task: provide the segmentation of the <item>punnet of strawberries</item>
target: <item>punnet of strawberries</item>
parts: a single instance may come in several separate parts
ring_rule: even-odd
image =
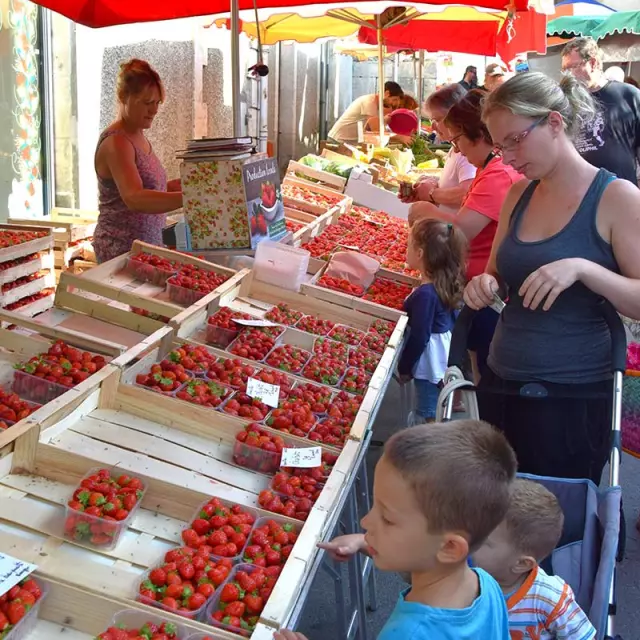
[[[280,386],[280,392],[279,396],[281,400],[286,398],[291,390],[294,382],[292,378],[290,377],[283,371],[272,369],[266,369],[266,368],[259,371],[255,374],[252,377],[261,381]]]
[[[233,321],[235,319],[253,320],[254,318],[248,314],[232,310],[228,307],[221,307],[218,311],[207,319],[207,324],[229,330],[237,331],[243,327]]]
[[[25,418],[39,408],[39,405],[22,400],[16,393],[7,391],[0,386],[0,430],[7,427],[6,423],[10,422],[14,423]]]
[[[342,292],[347,294],[361,297],[365,292],[363,285],[352,283],[345,278],[334,277],[334,276],[323,275],[318,279],[317,284],[318,286]]]
[[[195,550],[188,547],[180,547],[167,551],[163,562],[149,571],[138,587],[138,600],[188,617],[195,617],[195,613],[200,611],[226,579],[232,569],[232,562],[226,558],[213,560],[209,556],[208,550],[205,546]]]
[[[270,411],[270,407],[256,398],[254,398],[243,392],[237,392],[234,396],[227,401],[222,409],[225,413],[258,422],[262,421]]]
[[[362,341],[361,346],[371,351],[381,354],[383,353],[386,347],[388,339],[380,334],[370,332],[366,334]]]
[[[122,531],[122,524],[138,506],[144,494],[145,486],[141,479],[126,474],[114,475],[107,469],[97,469],[83,479],[67,504],[68,509],[65,525],[65,537],[78,542],[85,542],[95,546],[111,546],[115,537]]]
[[[293,388],[289,394],[288,400],[299,400],[309,404],[312,412],[317,414],[326,413],[332,398],[333,393],[328,388],[310,383],[299,383]]]
[[[319,355],[315,355],[308,362],[302,372],[303,377],[331,386],[334,386],[338,384],[346,369],[346,362],[333,356]]]
[[[4,307],[6,310],[11,311],[21,308],[36,302],[43,299],[55,295],[55,288],[44,288],[40,292],[27,296],[9,304]]]
[[[205,548],[208,554],[223,558],[234,558],[241,554],[256,519],[253,511],[236,504],[229,506],[225,505],[219,498],[214,497],[201,506],[189,529],[182,530],[182,539],[185,545],[191,548],[198,549]]]
[[[282,344],[275,347],[268,355],[265,360],[265,363],[272,367],[277,368],[290,373],[299,373],[311,356],[311,353],[293,345],[289,344]]]
[[[281,467],[280,471],[290,476],[297,476],[303,478],[312,478],[320,484],[325,483],[329,476],[338,458],[337,454],[327,452],[323,450],[321,460],[321,465],[313,468],[305,468]]]
[[[300,437],[305,437],[311,430],[317,422],[317,417],[312,411],[309,403],[296,399],[293,400],[289,399],[279,407],[273,410],[266,421],[267,425],[276,430],[284,432]]]
[[[264,473],[275,473],[280,467],[281,456],[285,443],[282,437],[268,433],[261,424],[252,423],[236,434],[233,451],[233,461],[238,465]]]
[[[317,500],[324,485],[324,478],[320,479],[315,478],[312,474],[302,476],[290,474],[280,470],[274,477],[271,483],[271,489],[284,496],[299,498],[307,498],[315,502]]]
[[[306,331],[306,332],[321,336],[325,336],[332,330],[335,325],[332,321],[311,315],[306,315],[296,324],[296,328],[302,331]]]
[[[266,320],[284,325],[293,326],[303,317],[303,313],[292,308],[284,302],[280,302],[269,310],[265,315]]]
[[[349,353],[349,358],[348,363],[350,367],[354,367],[364,369],[367,373],[371,374],[375,371],[382,356],[378,353],[366,350],[360,347],[361,348],[352,348]]]
[[[413,289],[410,285],[383,278],[376,278],[373,283],[368,289],[364,296],[365,299],[395,309],[402,310],[404,302]]]
[[[339,342],[329,338],[321,337],[315,338],[313,350],[315,354],[322,355],[332,356],[338,359],[346,361],[348,360],[349,349],[348,345],[343,342]]]
[[[127,261],[126,270],[139,280],[152,283],[159,286],[164,286],[168,278],[177,272],[183,264],[157,255],[141,252],[142,253],[132,254]]]
[[[185,344],[169,352],[166,357],[160,363],[163,369],[167,369],[170,363],[182,365],[185,370],[198,374],[202,374],[206,372],[212,364],[217,361],[217,357],[210,353],[207,348],[201,345]]]
[[[38,253],[34,253],[23,257],[8,261],[0,262],[0,272],[2,272],[17,266],[40,259],[42,255]]]
[[[243,562],[249,563],[259,567],[283,567],[287,560],[298,537],[297,525],[279,522],[273,519],[261,518],[256,524],[250,536],[249,542],[243,553]],[[266,490],[260,493],[264,500],[259,500],[260,504],[267,502],[266,498],[273,497],[273,492]]]
[[[256,367],[244,363],[240,358],[229,358],[227,359],[218,359],[215,363],[211,364],[206,374],[206,378],[216,381],[242,391],[246,391],[248,378],[254,376],[256,372]]]
[[[191,403],[206,407],[215,408],[219,407],[227,397],[233,393],[233,389],[212,381],[200,379],[194,379],[187,382],[176,394],[177,398]]]
[[[240,357],[258,361],[262,361],[274,346],[278,337],[285,330],[281,327],[253,327],[243,330],[235,341],[230,345],[229,350],[232,354]]]
[[[134,313],[160,322],[167,323],[170,321],[170,318],[166,316],[163,316],[157,313],[148,311],[148,310],[142,308],[130,306],[130,310]]]
[[[0,230],[0,248],[5,248],[26,243],[27,242],[46,237],[48,235],[46,231],[26,231],[22,230],[18,231],[8,230]]]
[[[362,402],[362,396],[351,395],[344,391],[340,391],[333,399],[327,410],[328,416],[337,419],[345,419],[349,420],[351,424],[355,418]]]
[[[98,635],[95,640],[179,640],[178,631],[176,625],[172,623],[166,622],[159,624],[148,622],[140,627],[111,626],[104,632]]]
[[[359,329],[343,325],[336,325],[329,334],[328,337],[335,341],[341,342],[353,346],[359,345],[365,335],[364,332],[359,330]]]
[[[282,515],[299,520],[305,521],[308,517],[314,502],[307,498],[297,498],[290,496],[282,496],[277,493],[270,490],[264,490],[259,494],[258,501],[259,505],[264,509],[278,515]],[[245,559],[252,544],[251,540],[245,551]],[[256,530],[254,528],[254,535]]]
[[[308,436],[310,441],[321,443],[339,448],[343,447],[350,432],[351,428],[352,420],[348,418],[343,418],[327,417],[320,422]]]
[[[218,599],[218,605],[212,613],[209,623],[226,628],[243,637],[249,637],[257,624],[261,613],[272,592],[280,573],[280,566],[262,567],[251,567],[240,565],[228,583],[223,586]]]
[[[343,390],[351,393],[360,394],[364,394],[371,378],[371,374],[363,368],[354,367],[350,367],[346,372],[339,386]]]
[[[184,265],[168,282],[175,286],[194,291],[203,294],[207,294],[214,290],[228,279],[228,275],[210,271],[195,265]]]
[[[28,577],[16,585],[0,596],[0,639],[7,638],[21,621],[42,597],[43,592],[40,586],[34,578]]]
[[[169,394],[175,391],[184,383],[192,379],[192,377],[181,364],[176,364],[172,362],[166,362],[164,367],[158,363],[152,365],[148,373],[137,374],[135,380],[138,385],[145,387],[153,391],[162,393]]]

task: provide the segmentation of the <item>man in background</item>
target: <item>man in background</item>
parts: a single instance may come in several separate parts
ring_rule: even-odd
[[[485,80],[483,89],[489,92],[494,90],[505,82],[506,78],[506,69],[497,63],[491,63],[486,67],[485,74]]]
[[[465,70],[463,79],[458,83],[468,91],[472,89],[477,88],[477,69],[474,65],[469,65]]]
[[[562,70],[571,74],[586,85],[596,100],[599,110],[595,118],[584,124],[575,141],[575,145],[580,154],[592,165],[609,170],[620,178],[628,180],[637,185],[636,160],[640,146],[640,91],[630,84],[618,82],[610,82],[603,73],[602,53],[593,38],[581,37],[570,41],[564,48],[562,54]]]
[[[362,122],[363,131],[366,122],[371,118],[379,117],[379,99],[378,94],[370,94],[356,98],[336,122],[328,134],[329,138],[341,142],[358,142],[358,123]],[[389,113],[393,110],[400,107],[404,93],[399,84],[392,81],[386,81],[384,87],[383,101],[385,113]]]

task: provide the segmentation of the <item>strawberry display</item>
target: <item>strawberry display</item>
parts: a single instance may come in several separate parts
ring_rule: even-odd
[[[260,422],[266,417],[271,409],[257,398],[253,398],[244,392],[238,392],[226,402],[222,410],[228,414],[248,419],[254,422]]]
[[[346,362],[348,360],[349,350],[348,346],[343,342],[338,342],[328,338],[319,337],[314,342],[313,350],[315,354],[322,355],[329,355]]]
[[[298,400],[287,400],[279,407],[273,410],[266,421],[267,425],[276,430],[284,432],[300,437],[305,437],[315,425],[317,418],[311,409],[311,404]]]
[[[42,591],[35,579],[30,577],[23,580],[0,596],[0,639],[17,636],[17,634],[13,634],[14,629],[42,597]]]
[[[309,251],[312,257],[325,259],[337,248],[338,244],[337,240],[332,240],[327,238],[322,234],[303,244],[302,244],[301,248]]]
[[[364,371],[372,375],[381,359],[381,354],[359,348],[352,348],[349,353],[349,358],[348,363],[350,367],[360,368],[366,370]]]
[[[114,476],[108,469],[100,469],[93,472],[81,481],[80,485],[74,492],[72,498],[67,504],[67,514],[64,531],[66,538],[79,542],[87,543],[97,547],[112,547],[120,534],[124,529],[122,524],[137,507],[144,493],[145,487],[141,479],[124,474]]]
[[[178,389],[184,383],[192,379],[181,364],[169,363],[165,369],[158,363],[151,365],[149,373],[143,373],[136,375],[135,380],[136,384],[157,392],[169,394]]]
[[[311,383],[299,383],[293,388],[289,394],[289,400],[295,400],[302,401],[309,404],[312,412],[318,414],[326,413],[331,401],[333,394],[329,389],[315,385]]]
[[[318,316],[306,315],[296,324],[296,328],[302,331],[314,334],[314,335],[325,336],[332,330],[335,325],[332,321],[321,318]]]
[[[284,329],[280,327],[247,327],[230,346],[229,351],[235,355],[257,361],[262,361],[273,347],[278,336],[282,333]]]
[[[348,419],[350,424],[353,422],[359,410],[362,401],[361,397],[348,394],[344,391],[340,391],[332,401],[328,408],[327,412],[329,416],[338,419]]]
[[[311,356],[311,353],[290,344],[281,344],[273,349],[266,358],[265,363],[275,368],[291,373],[299,373]]]
[[[168,278],[174,274],[181,268],[182,264],[157,255],[142,252],[130,255],[127,261],[126,270],[134,276],[138,280],[145,282],[149,282],[158,286],[164,286]]]
[[[298,537],[298,533],[295,525],[288,523],[280,523],[272,519],[263,519],[257,522],[251,534],[249,542],[243,553],[243,562],[249,563],[259,567],[283,567]],[[263,506],[278,498],[271,491],[265,490],[260,493],[258,501]]]
[[[0,248],[5,248],[22,244],[27,242],[46,237],[48,235],[46,231],[0,230]]]
[[[255,520],[254,515],[240,505],[226,506],[219,498],[213,497],[202,506],[191,523],[191,527],[182,531],[183,542],[189,547],[195,549],[205,548],[207,553],[224,558],[234,558],[240,555],[247,541]]]
[[[181,346],[171,351],[160,363],[163,369],[166,369],[170,363],[183,365],[184,369],[195,374],[204,374],[218,358],[209,352],[206,347],[200,345],[184,344]]]
[[[228,583],[224,585],[220,593],[218,605],[212,613],[208,622],[216,626],[221,626],[243,637],[250,637],[258,621],[264,607],[271,594],[280,573],[280,566],[271,566],[267,568],[242,566],[237,569]]]
[[[177,627],[173,623],[163,622],[159,625],[153,622],[148,622],[140,627],[126,627],[121,625],[111,626],[104,632],[98,635],[95,640],[126,640],[130,639],[137,640],[179,640]]]
[[[285,222],[287,231],[294,233],[299,230],[305,226],[303,224],[292,220],[286,217]]]
[[[249,377],[254,377],[256,372],[255,367],[244,363],[240,358],[230,359],[220,359],[211,364],[206,374],[206,378],[216,381],[242,391],[246,391],[247,381]]]
[[[388,339],[390,338],[395,328],[395,323],[380,318],[376,318],[371,324],[368,330],[369,333],[377,334]]]
[[[270,434],[260,424],[252,423],[236,434],[233,451],[233,461],[238,465],[264,473],[275,473],[280,466],[281,455],[285,444],[284,440],[279,436]]]
[[[194,265],[184,265],[178,272],[178,273],[167,280],[169,295],[170,299],[176,303],[188,306],[194,303],[198,300],[216,289],[230,277],[225,274],[220,274],[214,271],[210,271]]]
[[[283,515],[292,518],[303,521],[307,519],[313,505],[312,501],[307,498],[298,498],[281,496],[269,490],[264,490],[259,495],[258,500],[259,504],[263,509],[279,515]],[[251,554],[252,540],[245,550],[245,562],[248,551]]]
[[[280,302],[269,310],[265,315],[265,319],[273,322],[289,326],[294,326],[304,315],[302,312],[295,310],[288,306],[286,303]]]
[[[345,278],[334,277],[334,276],[323,275],[318,279],[317,284],[318,286],[342,292],[351,295],[360,297],[364,295],[365,291],[364,287],[358,284],[354,284]]]
[[[363,339],[361,346],[369,350],[379,354],[383,353],[386,347],[387,341],[388,339],[378,334],[374,333],[367,333]]]
[[[0,387],[0,421],[5,424],[5,428],[7,428],[6,422],[10,422],[14,423],[25,418],[39,408],[39,405],[22,400],[16,393],[7,391]],[[4,428],[0,424],[0,429]]]
[[[351,393],[360,394],[364,394],[372,375],[362,368],[350,367],[346,372],[339,386],[343,390]]]
[[[365,333],[355,328],[344,325],[336,325],[333,330],[329,333],[328,337],[335,341],[341,342],[353,346],[358,346],[364,337]]]
[[[239,319],[251,320],[253,317],[245,313],[234,311],[226,307],[222,307],[213,315],[208,318],[206,328],[206,342],[225,349],[238,335],[245,327],[233,321]]]
[[[320,355],[315,355],[309,361],[303,370],[302,375],[307,378],[327,385],[334,386],[338,384],[346,369],[346,362],[332,356]]]
[[[321,421],[309,435],[309,440],[340,448],[343,447],[351,428],[352,420],[345,418],[328,417]]]
[[[232,567],[231,561],[226,558],[211,561],[207,547],[202,547],[197,550],[187,547],[178,547],[167,552],[162,563],[150,570],[140,584],[138,590],[138,598],[141,602],[167,610],[189,618],[195,618],[207,602],[228,576]]]
[[[182,400],[205,407],[216,408],[220,406],[224,400],[230,396],[234,391],[230,388],[219,384],[215,382],[201,379],[194,379],[189,381],[176,393],[176,397]]]
[[[274,475],[270,488],[285,497],[309,498],[314,504],[317,500],[324,485],[324,478],[320,479],[315,478],[312,474],[300,475],[294,475],[281,471]]]
[[[404,301],[412,291],[411,285],[382,278],[376,278],[364,296],[365,299],[395,309],[402,310]]]
[[[167,323],[170,321],[170,318],[153,312],[148,311],[148,310],[136,307],[130,307],[130,309],[133,313],[156,320],[160,322]]]
[[[35,302],[54,295],[56,289],[50,288],[46,288],[37,293],[27,296],[5,306],[4,309],[11,311],[22,308]]]

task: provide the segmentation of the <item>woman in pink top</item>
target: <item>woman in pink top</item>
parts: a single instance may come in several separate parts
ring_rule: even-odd
[[[481,117],[483,99],[487,93],[478,89],[470,91],[450,109],[444,122],[451,135],[450,140],[454,149],[462,154],[478,171],[457,213],[449,213],[428,202],[418,202],[412,205],[409,215],[409,225],[422,217],[434,218],[458,225],[467,237],[469,244],[467,267],[467,279],[471,278],[484,272],[489,259],[502,205],[512,185],[523,177],[510,166],[503,163],[500,155],[495,152],[493,141]],[[490,307],[476,315],[469,337],[469,349],[476,353],[479,375],[485,370],[489,347],[499,317]]]
[[[117,87],[117,93],[120,104],[120,117],[102,133],[99,139],[95,156],[95,168],[98,180],[99,196],[99,216],[93,243],[98,262],[104,262],[129,251],[134,240],[139,239],[152,244],[161,245],[166,213],[182,207],[182,194],[179,180],[167,182],[165,171],[143,132],[150,128],[160,105],[164,99],[164,89],[158,73],[145,61],[134,59],[121,66]]]

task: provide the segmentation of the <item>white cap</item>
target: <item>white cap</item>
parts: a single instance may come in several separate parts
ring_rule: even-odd
[[[611,81],[624,82],[625,78],[625,72],[621,67],[617,66],[612,66],[605,70],[604,74],[607,80]]]

